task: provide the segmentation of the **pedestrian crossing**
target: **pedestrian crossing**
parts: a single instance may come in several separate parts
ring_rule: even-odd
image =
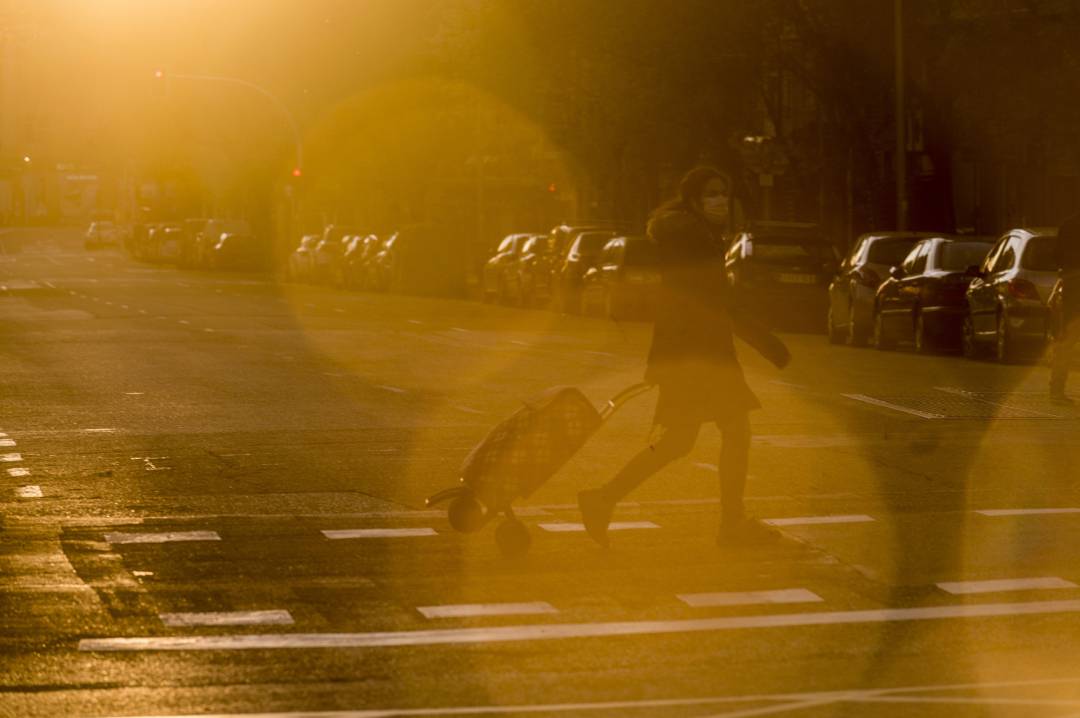
[[[783,530],[808,532],[773,546],[736,551],[717,550],[685,514],[659,513],[649,521],[628,522],[623,550],[603,551],[575,531],[554,531],[534,545],[534,554],[520,561],[501,560],[487,535],[459,535],[423,516],[372,517],[347,528],[322,528],[317,518],[251,520],[161,517],[131,524],[67,521],[60,540],[66,559],[100,597],[109,618],[91,623],[97,630],[75,636],[83,652],[343,648],[599,639],[614,637],[886,623],[1013,618],[1080,613],[1080,565],[1058,574],[965,572],[907,590],[905,604],[895,604],[896,592],[869,586],[867,578],[814,545],[826,533],[863,531],[879,522],[796,521]],[[982,517],[984,521],[1039,521],[1039,516]],[[1044,520],[1074,522],[1067,514]]]

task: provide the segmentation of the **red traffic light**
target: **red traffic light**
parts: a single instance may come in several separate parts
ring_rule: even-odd
[[[302,175],[302,170],[298,167],[293,169],[291,173],[293,177],[301,177]]]
[[[555,183],[553,182],[548,185],[547,190],[550,193],[554,193],[557,191],[557,187]]]
[[[157,69],[159,70],[155,70],[154,74],[155,78],[159,79],[163,78],[165,74],[163,70]]]

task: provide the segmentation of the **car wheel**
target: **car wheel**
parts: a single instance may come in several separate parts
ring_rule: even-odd
[[[857,321],[855,304],[853,299],[849,299],[849,304],[848,321],[846,329],[846,336],[845,341],[848,346],[857,347],[865,346],[866,342],[866,331],[859,325]]]
[[[827,314],[827,333],[828,339],[831,344],[838,344],[843,343],[845,339],[845,335],[836,325],[834,319],[834,308],[831,302]]]
[[[1003,312],[998,315],[996,332],[995,337],[995,359],[1000,363],[1007,364],[1016,362],[1016,341],[1011,337],[1008,327],[1008,316]]]
[[[932,354],[935,348],[929,335],[923,312],[917,312],[914,324],[914,340],[916,352],[920,354]]]
[[[873,345],[875,349],[883,351],[895,348],[895,339],[890,335],[883,316],[880,311],[876,311],[874,315]]]

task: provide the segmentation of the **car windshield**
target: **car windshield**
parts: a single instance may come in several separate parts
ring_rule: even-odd
[[[594,254],[599,253],[611,238],[611,233],[590,233],[581,235],[578,240],[576,249],[579,254]]]
[[[871,263],[891,266],[900,265],[919,239],[913,238],[892,238],[875,240],[870,246],[867,261]]]
[[[975,242],[946,242],[939,246],[936,263],[939,269],[950,271],[963,271],[972,266],[980,265],[989,252],[993,245],[989,243]]]
[[[755,260],[779,263],[811,259],[820,261],[830,258],[832,254],[831,246],[822,239],[815,237],[811,238],[755,236],[752,240],[752,255]]]
[[[658,257],[656,245],[652,241],[644,240],[632,241],[627,243],[624,261],[627,266],[641,266],[656,265],[658,262]]]
[[[1039,236],[1031,239],[1027,244],[1022,255],[1021,266],[1025,269],[1035,271],[1053,272],[1058,270],[1060,265],[1058,254],[1058,242],[1056,237],[1050,236]]]

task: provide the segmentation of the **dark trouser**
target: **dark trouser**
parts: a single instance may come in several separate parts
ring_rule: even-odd
[[[1060,395],[1064,393],[1073,351],[1076,344],[1080,339],[1080,316],[1071,316],[1066,321],[1053,346],[1050,380],[1050,395]]]
[[[600,489],[611,502],[619,501],[655,473],[671,462],[686,455],[693,449],[701,428],[700,423],[688,423],[668,427],[657,442],[634,456],[615,477]],[[751,436],[749,416],[744,413],[719,424],[722,434],[722,446],[719,459],[722,517],[723,522],[738,521],[744,517],[743,497],[747,477]]]

